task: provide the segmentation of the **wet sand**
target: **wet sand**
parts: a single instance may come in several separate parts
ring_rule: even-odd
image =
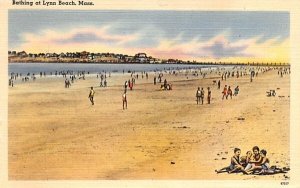
[[[136,84],[133,91],[128,91],[128,110],[122,110],[122,103],[123,83],[130,78],[130,74],[113,75],[108,80],[109,87],[105,88],[98,87],[99,83],[95,76],[76,81],[69,89],[64,88],[64,79],[38,79],[33,83],[16,84],[14,88],[9,88],[9,180],[43,180],[48,179],[55,180],[68,179],[72,180],[121,179],[152,179],[223,180],[252,179],[285,180],[284,174],[269,175],[265,176],[234,174],[216,174],[214,170],[228,166],[235,147],[240,147],[243,155],[255,145],[267,150],[267,155],[272,165],[282,166],[289,166],[289,133],[290,81],[289,74],[279,78],[276,70],[261,74],[250,83],[249,76],[229,79],[221,82],[221,90],[211,82],[217,78],[200,79],[195,77],[180,75],[176,77],[165,74],[168,81],[174,86],[172,91],[160,91],[160,84],[153,86],[153,74],[150,74],[149,79],[136,79]],[[204,105],[197,105],[195,95],[198,86],[203,87],[207,95],[207,87],[211,87],[212,93],[212,103],[208,105],[206,99]],[[237,84],[240,88],[239,96],[223,101],[221,92],[225,84],[230,85],[233,89]],[[90,85],[95,87],[95,106],[91,105],[88,98]],[[277,93],[276,97],[266,97],[266,90],[275,89]],[[245,120],[238,120],[241,116]]]

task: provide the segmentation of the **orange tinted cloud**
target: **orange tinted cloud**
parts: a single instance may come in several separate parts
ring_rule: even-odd
[[[23,50],[34,53],[43,52],[72,52],[79,51],[102,52],[121,53],[131,55],[140,52],[144,52],[154,57],[166,59],[175,59],[203,61],[233,61],[246,62],[254,59],[258,61],[288,62],[289,56],[289,39],[281,40],[274,38],[260,42],[261,36],[245,39],[230,41],[227,36],[231,33],[226,32],[218,34],[214,37],[207,40],[202,39],[200,35],[191,40],[185,41],[180,34],[174,39],[159,36],[156,38],[157,42],[151,46],[147,46],[141,45],[146,38],[143,30],[138,30],[131,34],[111,33],[109,25],[100,27],[91,27],[75,28],[67,31],[61,30],[44,30],[38,33],[33,34],[27,33],[23,35],[25,42],[19,46],[18,50]]]

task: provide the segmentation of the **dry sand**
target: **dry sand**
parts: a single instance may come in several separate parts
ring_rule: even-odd
[[[217,174],[213,171],[228,165],[233,154],[233,148],[240,147],[243,155],[255,145],[268,151],[267,157],[271,160],[271,165],[284,166],[289,166],[289,133],[290,79],[287,74],[282,78],[277,75],[277,70],[258,75],[251,84],[249,76],[240,78],[231,78],[221,83],[221,90],[225,83],[233,88],[238,84],[241,90],[238,96],[228,100],[221,100],[222,93],[212,82],[213,78],[187,80],[183,75],[177,77],[166,75],[173,85],[173,91],[159,91],[159,85],[153,86],[153,75],[151,74],[148,80],[139,77],[133,91],[128,91],[128,110],[122,110],[122,85],[126,79],[130,79],[130,74],[120,75],[113,75],[108,80],[108,84],[114,85],[107,88],[95,87],[95,106],[91,105],[88,98],[89,87],[99,85],[95,76],[77,82],[68,89],[64,88],[63,78],[58,80],[50,79],[38,80],[34,83],[17,84],[14,88],[9,88],[9,179],[26,180],[38,180],[83,179],[87,180],[104,179],[162,179],[217,180],[228,179],[232,180],[241,179],[286,179],[283,174],[260,176],[236,174]],[[206,94],[208,86],[212,88],[212,104],[196,105],[195,93],[198,86],[205,88]],[[276,89],[277,97],[265,97],[268,89]],[[246,120],[238,120],[239,116]]]

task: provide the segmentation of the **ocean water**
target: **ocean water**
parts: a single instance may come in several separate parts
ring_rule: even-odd
[[[123,70],[126,72],[130,71],[134,71],[138,72],[143,71],[149,72],[150,71],[176,70],[190,69],[203,68],[209,68],[215,65],[197,65],[165,64],[93,64],[63,63],[8,63],[8,73],[23,73],[21,74],[33,73],[37,74],[43,72],[50,73],[50,72],[54,73],[57,71],[73,71],[75,72],[80,71],[84,71],[92,73],[98,73],[103,71],[110,72],[123,72]]]

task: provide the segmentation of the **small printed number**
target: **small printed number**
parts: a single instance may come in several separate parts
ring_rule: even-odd
[[[288,185],[290,183],[288,182],[281,182],[281,185]]]

